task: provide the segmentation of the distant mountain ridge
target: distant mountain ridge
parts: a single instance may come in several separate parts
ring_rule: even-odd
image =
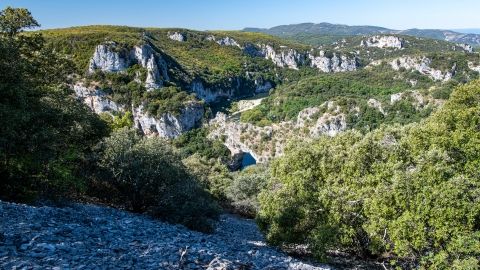
[[[282,37],[293,37],[297,35],[317,35],[340,36],[365,35],[386,34],[394,34],[407,35],[425,38],[429,38],[448,41],[458,43],[463,43],[476,46],[480,46],[480,34],[468,34],[456,32],[451,30],[429,29],[417,29],[397,30],[374,26],[352,26],[340,24],[323,23],[317,23],[319,24],[309,23],[294,24],[277,26],[270,28],[244,28],[243,31],[254,32],[259,32]]]

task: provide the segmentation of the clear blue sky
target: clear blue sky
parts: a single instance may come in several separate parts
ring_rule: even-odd
[[[465,28],[480,28],[480,0],[262,0],[127,0],[0,0],[0,9],[9,6],[29,8],[36,19],[42,24],[42,28],[54,28],[83,25],[102,24],[161,27],[182,27],[203,30],[228,29],[241,29],[245,27],[271,27],[276,25],[306,22],[327,22],[354,25],[371,25],[382,26],[396,29],[419,28],[440,28],[444,29]]]

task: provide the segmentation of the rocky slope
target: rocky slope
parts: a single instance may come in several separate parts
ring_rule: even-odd
[[[144,216],[104,207],[76,204],[64,208],[46,207],[37,207],[8,203],[0,201],[0,268],[5,269],[192,269],[225,270],[230,269],[313,270],[332,269],[331,267],[302,262],[266,245],[264,240],[253,221],[241,219],[230,215],[222,216],[214,233],[209,235],[190,231],[181,226],[167,224]]]
[[[316,138],[322,135],[334,136],[339,132],[346,130],[347,126],[346,120],[346,116],[334,102],[328,102],[317,107],[307,108],[300,112],[295,120],[281,122],[262,127],[247,123],[238,122],[234,114],[231,118],[222,113],[217,113],[216,117],[209,122],[209,126],[210,132],[209,137],[213,139],[223,139],[225,144],[232,154],[237,155],[245,153],[249,153],[258,163],[264,163],[270,161],[271,159],[282,155],[285,147],[289,141],[296,139],[309,140]],[[320,110],[326,110],[323,114]]]
[[[100,70],[104,72],[122,72],[134,64],[139,64],[148,71],[145,82],[145,87],[148,89],[153,89],[162,87],[164,81],[168,81],[167,67],[165,61],[160,54],[157,54],[150,45],[146,44],[136,46],[129,51],[122,48],[114,42],[106,42],[108,43],[98,45],[90,61],[88,71],[90,73]]]

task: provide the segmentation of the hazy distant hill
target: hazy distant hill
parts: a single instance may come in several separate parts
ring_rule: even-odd
[[[311,23],[304,23],[300,24],[296,24],[276,26],[268,29],[256,28],[245,28],[244,31],[255,32],[260,32],[283,37],[308,36],[314,35],[337,36],[368,35],[389,33],[406,35],[443,40],[458,43],[464,43],[477,46],[480,46],[480,34],[466,34],[457,32],[450,30],[428,29],[419,29],[397,30],[374,26],[351,26],[338,24],[322,23],[317,24]]]
[[[480,34],[480,28],[466,28],[462,29],[452,29],[452,31],[459,32],[459,33],[476,34]]]

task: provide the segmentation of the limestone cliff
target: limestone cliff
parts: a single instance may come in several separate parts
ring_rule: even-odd
[[[98,88],[94,86],[88,87],[84,86],[84,84],[79,82],[74,85],[73,88],[75,94],[80,101],[84,103],[94,112],[98,114],[103,113],[112,113],[122,111],[125,109],[120,105],[114,102],[110,99],[105,92]]]
[[[372,37],[365,38],[367,39],[361,41],[361,46],[369,47],[386,48],[402,49],[404,47],[404,43],[403,39],[400,38],[395,36],[372,36]]]
[[[161,55],[155,51],[150,45],[146,44],[133,47],[130,51],[120,47],[114,42],[108,42],[110,43],[101,44],[96,47],[93,55],[90,61],[88,72],[92,73],[98,70],[106,72],[120,72],[124,71],[133,64],[138,64],[147,70],[147,76],[145,82],[145,87],[148,89],[153,89],[162,87],[164,81],[169,79],[167,72],[167,64]]]
[[[106,72],[112,72],[123,71],[128,67],[129,63],[128,55],[124,52],[120,51],[115,51],[117,44],[113,42],[109,42],[104,44],[98,45],[95,49],[94,53],[90,61],[88,70],[90,74],[96,70],[100,70]]]
[[[277,67],[284,67],[292,69],[297,69],[303,66],[308,66],[319,69],[324,72],[338,72],[353,71],[357,69],[357,61],[356,57],[349,57],[345,55],[337,53],[333,53],[330,57],[326,55],[325,51],[318,51],[312,50],[308,52],[302,52],[283,46],[276,50],[272,45],[260,44],[255,45],[251,44],[247,44],[244,49],[244,53],[253,57],[262,57],[271,60]]]
[[[234,117],[230,118],[226,115],[222,113],[217,113],[216,117],[209,122],[210,138],[215,139],[224,139],[224,144],[231,152],[234,155],[245,153],[250,153],[257,163],[264,163],[274,158],[282,155],[285,147],[289,141],[297,139],[306,140],[317,138],[322,135],[334,136],[347,129],[346,115],[340,111],[338,106],[331,102],[323,104],[319,107],[306,108],[298,114],[296,119],[262,127],[256,126],[249,123],[238,122]],[[320,113],[323,106],[327,109],[325,113]]]
[[[225,37],[216,41],[216,43],[222,46],[236,46],[234,47],[242,48],[240,44],[234,39],[230,37],[226,36],[228,37]],[[212,39],[215,40],[215,39],[216,38]]]
[[[144,105],[132,108],[135,127],[141,131],[145,136],[157,136],[170,139],[180,136],[181,134],[194,128],[198,125],[204,114],[204,109],[202,104],[197,102],[188,102],[178,113],[168,112],[158,117],[152,116],[145,112]]]
[[[468,66],[470,70],[471,69],[472,70],[480,73],[480,65],[476,65],[472,62],[468,62]]]
[[[168,32],[168,37],[172,40],[180,42],[182,42],[186,41],[186,39],[185,35],[179,32]]]
[[[395,70],[399,70],[400,68],[404,68],[408,70],[416,70],[422,74],[427,76],[436,81],[443,81],[445,82],[450,80],[455,73],[456,67],[454,66],[448,71],[444,71],[435,69],[430,67],[432,60],[426,57],[418,57],[406,56],[404,57],[400,57],[393,60],[389,63],[391,67]]]
[[[355,57],[349,58],[344,55],[338,56],[335,52],[332,57],[327,57],[324,51],[320,51],[318,56],[315,56],[309,52],[308,57],[310,60],[310,66],[318,69],[324,72],[340,72],[353,71],[357,69],[357,61]]]

